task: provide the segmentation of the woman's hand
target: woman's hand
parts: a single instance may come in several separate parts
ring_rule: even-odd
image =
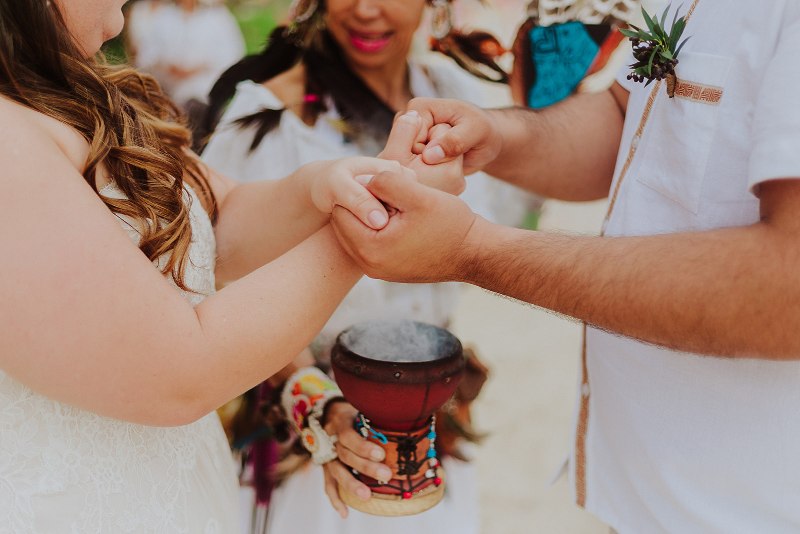
[[[426,132],[421,132],[422,120],[416,110],[396,116],[386,147],[378,157],[397,161],[402,165],[414,171],[420,183],[449,193],[458,195],[464,191],[465,185],[462,156],[457,156],[441,163],[433,165],[427,164],[423,159],[422,155],[414,153],[415,142],[422,137],[429,141],[442,137],[451,127],[444,123],[435,124]]]
[[[365,157],[353,157],[336,160],[317,162],[306,165],[296,172],[309,173],[311,177],[310,193],[312,202],[317,209],[326,214],[331,214],[335,206],[340,206],[350,212],[370,228],[378,230],[384,227],[388,221],[388,214],[382,203],[378,200],[364,187],[375,174],[388,173],[412,180],[416,179],[414,172],[395,161]]]
[[[409,102],[408,109],[419,114],[422,126],[413,152],[422,154],[423,159],[427,164],[436,165],[455,159],[463,158],[463,166],[467,174],[481,170],[497,158],[503,146],[502,130],[492,113],[463,101],[457,100],[422,98],[415,98]],[[446,132],[434,131],[433,128],[441,124],[452,126]]]
[[[385,456],[383,449],[379,446],[368,441],[355,431],[353,424],[358,411],[351,404],[344,402],[336,402],[327,407],[327,420],[324,427],[329,436],[337,435],[338,440],[336,446],[338,459],[327,463],[323,466],[325,479],[325,490],[334,508],[343,518],[347,517],[348,509],[339,496],[339,487],[341,486],[358,497],[366,501],[371,497],[371,489],[352,475],[350,468],[354,468],[359,472],[380,481],[388,482],[391,477],[391,471],[389,467],[381,463]]]

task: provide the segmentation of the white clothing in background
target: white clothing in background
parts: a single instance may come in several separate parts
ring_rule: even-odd
[[[334,509],[323,491],[323,471],[319,466],[309,463],[286,480],[273,494],[268,515],[267,533],[272,534],[312,533],[317,534],[406,534],[419,533],[442,534],[478,534],[480,525],[478,488],[475,469],[472,465],[446,456],[441,462],[447,477],[444,498],[439,504],[420,514],[401,517],[385,517],[369,515],[350,508],[346,519],[342,519]]]
[[[239,530],[237,503],[237,481],[228,443],[217,414],[213,412],[192,424],[178,427],[153,427],[107,418],[39,395],[0,370],[0,533],[27,534],[95,533],[143,533],[228,534]],[[186,300],[195,305],[214,292],[215,241],[211,224],[197,197],[193,193],[190,214],[193,235],[184,280],[196,293],[181,291]],[[132,219],[117,215],[134,243],[140,238]],[[125,198],[120,190],[112,185],[100,191],[105,197]]]
[[[345,141],[335,124],[339,117],[333,106],[310,127],[291,112],[285,111],[277,128],[265,136],[258,148],[249,154],[254,129],[243,129],[231,124],[233,120],[268,108],[280,109],[285,106],[270,90],[250,80],[239,83],[236,93],[203,155],[203,159],[212,167],[232,178],[246,182],[285,177],[302,165],[315,161],[362,155],[375,156],[383,146],[362,146]],[[323,490],[322,471],[319,466],[309,465],[275,490],[269,512],[268,531],[275,534],[295,532],[313,532],[322,534],[403,533],[414,531],[434,531],[438,534],[477,534],[479,526],[479,511],[475,470],[472,464],[445,459],[448,481],[446,498],[433,509],[418,516],[395,518],[376,517],[351,510],[348,520],[342,521],[332,508]],[[411,319],[444,326],[454,309],[460,288],[458,284],[396,284],[364,277],[353,288],[324,327],[317,343],[323,351],[328,351],[341,330],[361,321],[387,319]],[[414,96],[459,98],[480,104],[482,94],[477,80],[458,68],[449,60],[438,61],[432,58],[430,64],[410,64],[410,86]],[[509,198],[506,204],[498,205],[498,191],[509,191],[510,187],[480,172],[467,177],[467,189],[461,196],[477,213],[491,220],[498,214],[506,215],[515,208],[517,199]],[[517,209],[522,210],[526,197],[520,196]]]
[[[162,0],[138,0],[130,5],[125,17],[125,34],[128,48],[126,51],[133,65],[138,66],[144,65],[152,66],[153,62],[152,58],[158,56],[158,51],[153,48],[159,44],[153,33],[154,22],[157,18],[157,12],[162,5]]]
[[[586,442],[586,508],[621,533],[797,533],[800,527],[800,362],[709,357],[667,350],[589,328],[588,345],[589,415]],[[661,88],[628,175],[624,180],[606,234],[610,236],[635,236],[698,231],[753,224],[759,221],[758,184],[776,178],[800,178],[800,31],[800,2],[784,0],[754,3],[746,0],[700,0],[683,36],[692,36],[678,59],[677,77],[688,85],[671,100]],[[615,179],[615,184],[652,88],[626,81],[627,69],[618,80],[631,91]],[[692,273],[663,273],[678,278]]]
[[[239,26],[231,13],[224,5],[208,6],[200,5],[190,12],[170,3],[153,4],[147,0],[133,6],[128,17],[128,33],[130,42],[135,49],[134,64],[138,69],[151,74],[158,80],[164,90],[181,106],[194,99],[205,103],[212,85],[226,69],[240,59],[245,53],[244,41]],[[171,65],[187,71],[197,69],[196,73],[183,79],[169,71]]]
[[[202,156],[210,166],[223,174],[243,182],[284,178],[304,164],[316,161],[362,155],[375,156],[382,146],[366,146],[345,142],[340,130],[334,125],[340,116],[333,108],[319,118],[314,126],[308,126],[292,112],[284,112],[279,126],[264,137],[256,151],[248,152],[255,128],[243,129],[231,123],[236,119],[267,108],[280,109],[285,106],[268,88],[250,81],[239,83],[235,95]],[[458,284],[397,284],[363,277],[351,291],[322,330],[323,345],[332,345],[334,337],[346,327],[361,321],[400,318],[409,318],[438,325],[445,325],[454,308],[458,291]],[[438,96],[463,99],[479,103],[481,92],[476,87],[476,80],[447,60],[430,69],[418,64],[410,65],[410,81],[414,96]],[[475,212],[490,220],[496,220],[498,215],[519,208],[512,197],[502,204],[497,201],[498,191],[509,191],[508,186],[480,172],[467,177],[467,189],[461,196]]]

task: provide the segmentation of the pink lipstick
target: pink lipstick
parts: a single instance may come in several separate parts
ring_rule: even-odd
[[[351,45],[358,51],[366,53],[376,53],[382,51],[389,43],[391,39],[391,33],[377,33],[369,34],[350,31],[349,36]]]

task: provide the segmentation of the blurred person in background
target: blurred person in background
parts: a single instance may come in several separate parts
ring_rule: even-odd
[[[613,83],[616,72],[628,58],[627,45],[619,29],[640,18],[641,0],[531,0],[527,6],[527,18],[517,31],[513,46],[514,64],[509,81],[515,105],[541,109],[555,104],[576,92],[597,92],[605,90]]]
[[[414,36],[429,3],[424,0],[329,0],[299,2],[294,8],[290,24],[272,31],[267,48],[258,55],[247,57],[226,71],[211,91],[207,128],[214,131],[202,157],[207,163],[244,182],[265,176],[276,177],[309,161],[354,155],[377,155],[385,143],[397,111],[405,108],[410,98],[418,96],[447,96],[477,103],[484,101],[481,78],[504,83],[506,76],[494,59],[505,50],[494,38],[485,32],[461,33],[453,27],[450,2],[436,0],[431,5],[433,49],[447,55],[429,53],[426,57],[410,57]],[[487,370],[473,357],[460,396],[464,404],[440,416],[440,428],[454,427],[444,461],[449,481],[444,502],[416,517],[380,518],[353,511],[345,522],[329,508],[322,490],[323,469],[309,464],[289,475],[272,495],[267,530],[276,533],[292,532],[359,533],[374,529],[387,533],[423,528],[462,534],[477,532],[479,523],[476,479],[473,467],[455,457],[467,458],[464,436],[473,439],[466,404],[476,396]],[[462,287],[453,284],[403,285],[364,279],[353,289],[312,345],[315,358],[325,368],[336,336],[347,327],[365,320],[412,319],[446,328]],[[468,177],[463,199],[490,220],[508,220],[509,212],[519,212],[525,198],[506,195],[502,204],[497,202],[498,191],[509,187],[479,172]],[[245,464],[245,486],[255,479],[257,503],[254,531],[263,532],[270,482],[264,478],[271,467],[264,459],[266,441],[256,445]],[[328,496],[343,517],[348,510],[337,495],[336,484],[346,484],[355,492],[368,491],[336,460],[325,464]],[[350,409],[349,416],[327,417],[327,433],[338,436],[339,442],[362,438],[353,431],[354,410],[348,403],[338,403],[334,411]],[[278,398],[285,379],[291,384],[316,360],[307,355],[272,381],[272,393],[261,396]],[[284,403],[283,414],[295,414],[297,405]],[[243,443],[251,438],[234,431],[234,442]],[[253,413],[253,397],[243,404]],[[444,436],[436,444],[449,443]]]
[[[245,54],[245,44],[239,27],[232,14],[221,0],[139,0],[130,7],[127,22],[127,49],[129,60],[137,69],[152,74],[158,81],[166,93],[179,105],[188,117],[190,127],[194,132],[205,112],[208,92],[221,73]]]

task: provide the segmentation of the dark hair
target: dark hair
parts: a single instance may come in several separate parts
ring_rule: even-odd
[[[47,80],[48,84],[61,90],[69,89],[61,58],[61,51],[69,55],[78,56],[79,52],[74,42],[63,32],[57,31],[53,21],[54,17],[63,25],[59,11],[49,9],[46,2],[1,0],[0,5],[0,64],[2,68],[0,82],[4,87],[3,94],[9,94],[4,85],[11,85],[16,93],[22,93],[24,89],[10,73],[15,71],[20,80],[28,79]],[[37,46],[29,46],[25,39],[31,37],[33,31],[37,32]]]
[[[441,39],[431,39],[431,49],[444,54],[453,59],[461,68],[486,81],[498,83],[508,83],[508,75],[503,68],[494,59],[507,52],[497,38],[487,32],[481,31],[474,31],[465,33],[454,29]]]
[[[213,195],[208,185],[204,168],[186,150],[190,141],[189,131],[177,122],[180,116],[176,107],[161,91],[156,81],[129,68],[107,66],[103,61],[86,58],[70,34],[55,3],[42,0],[0,0],[0,93],[24,106],[64,123],[79,132],[90,145],[83,177],[97,193],[96,172],[101,165],[107,168],[116,185],[126,195],[125,200],[98,195],[113,213],[130,217],[136,222],[141,236],[139,247],[151,261],[171,252],[163,268],[184,290],[183,276],[191,240],[191,227],[183,190],[184,173],[199,188],[198,193],[210,202],[212,220],[216,213]]]
[[[238,82],[246,80],[262,83],[280,74],[301,61],[306,67],[306,80],[305,95],[314,95],[304,101],[301,113],[303,119],[312,122],[327,109],[326,100],[330,99],[343,120],[344,135],[374,139],[380,143],[388,137],[395,114],[391,107],[377,96],[349,67],[338,44],[326,29],[317,30],[306,46],[289,28],[281,25],[272,32],[263,52],[246,57],[223,73],[210,92],[208,110],[202,127],[204,133],[210,134],[216,127],[228,102],[234,96]],[[433,49],[451,56],[460,67],[485,80],[507,83],[507,75],[495,62],[496,50],[503,48],[490,34],[483,32],[465,34],[453,31],[443,39],[432,42]],[[255,134],[250,147],[251,152],[259,145],[265,135],[278,126],[284,109],[264,109],[238,119],[233,124],[246,128],[255,128]]]
[[[314,96],[304,101],[301,114],[303,118],[313,121],[327,109],[326,100],[330,98],[347,128],[347,132],[379,138],[388,136],[394,116],[393,110],[374,93],[347,65],[339,46],[326,30],[321,30],[312,45],[306,48],[300,46],[287,27],[281,26],[272,31],[265,48],[261,53],[246,57],[223,73],[209,93],[209,106],[204,124],[204,131],[212,132],[220,119],[225,106],[235,93],[237,84],[245,79],[260,83],[275,77],[301,61],[306,67],[306,81],[305,94]],[[284,109],[265,109],[239,119],[235,123],[244,127],[255,127],[256,131],[250,150],[255,149],[266,134],[277,126]]]

